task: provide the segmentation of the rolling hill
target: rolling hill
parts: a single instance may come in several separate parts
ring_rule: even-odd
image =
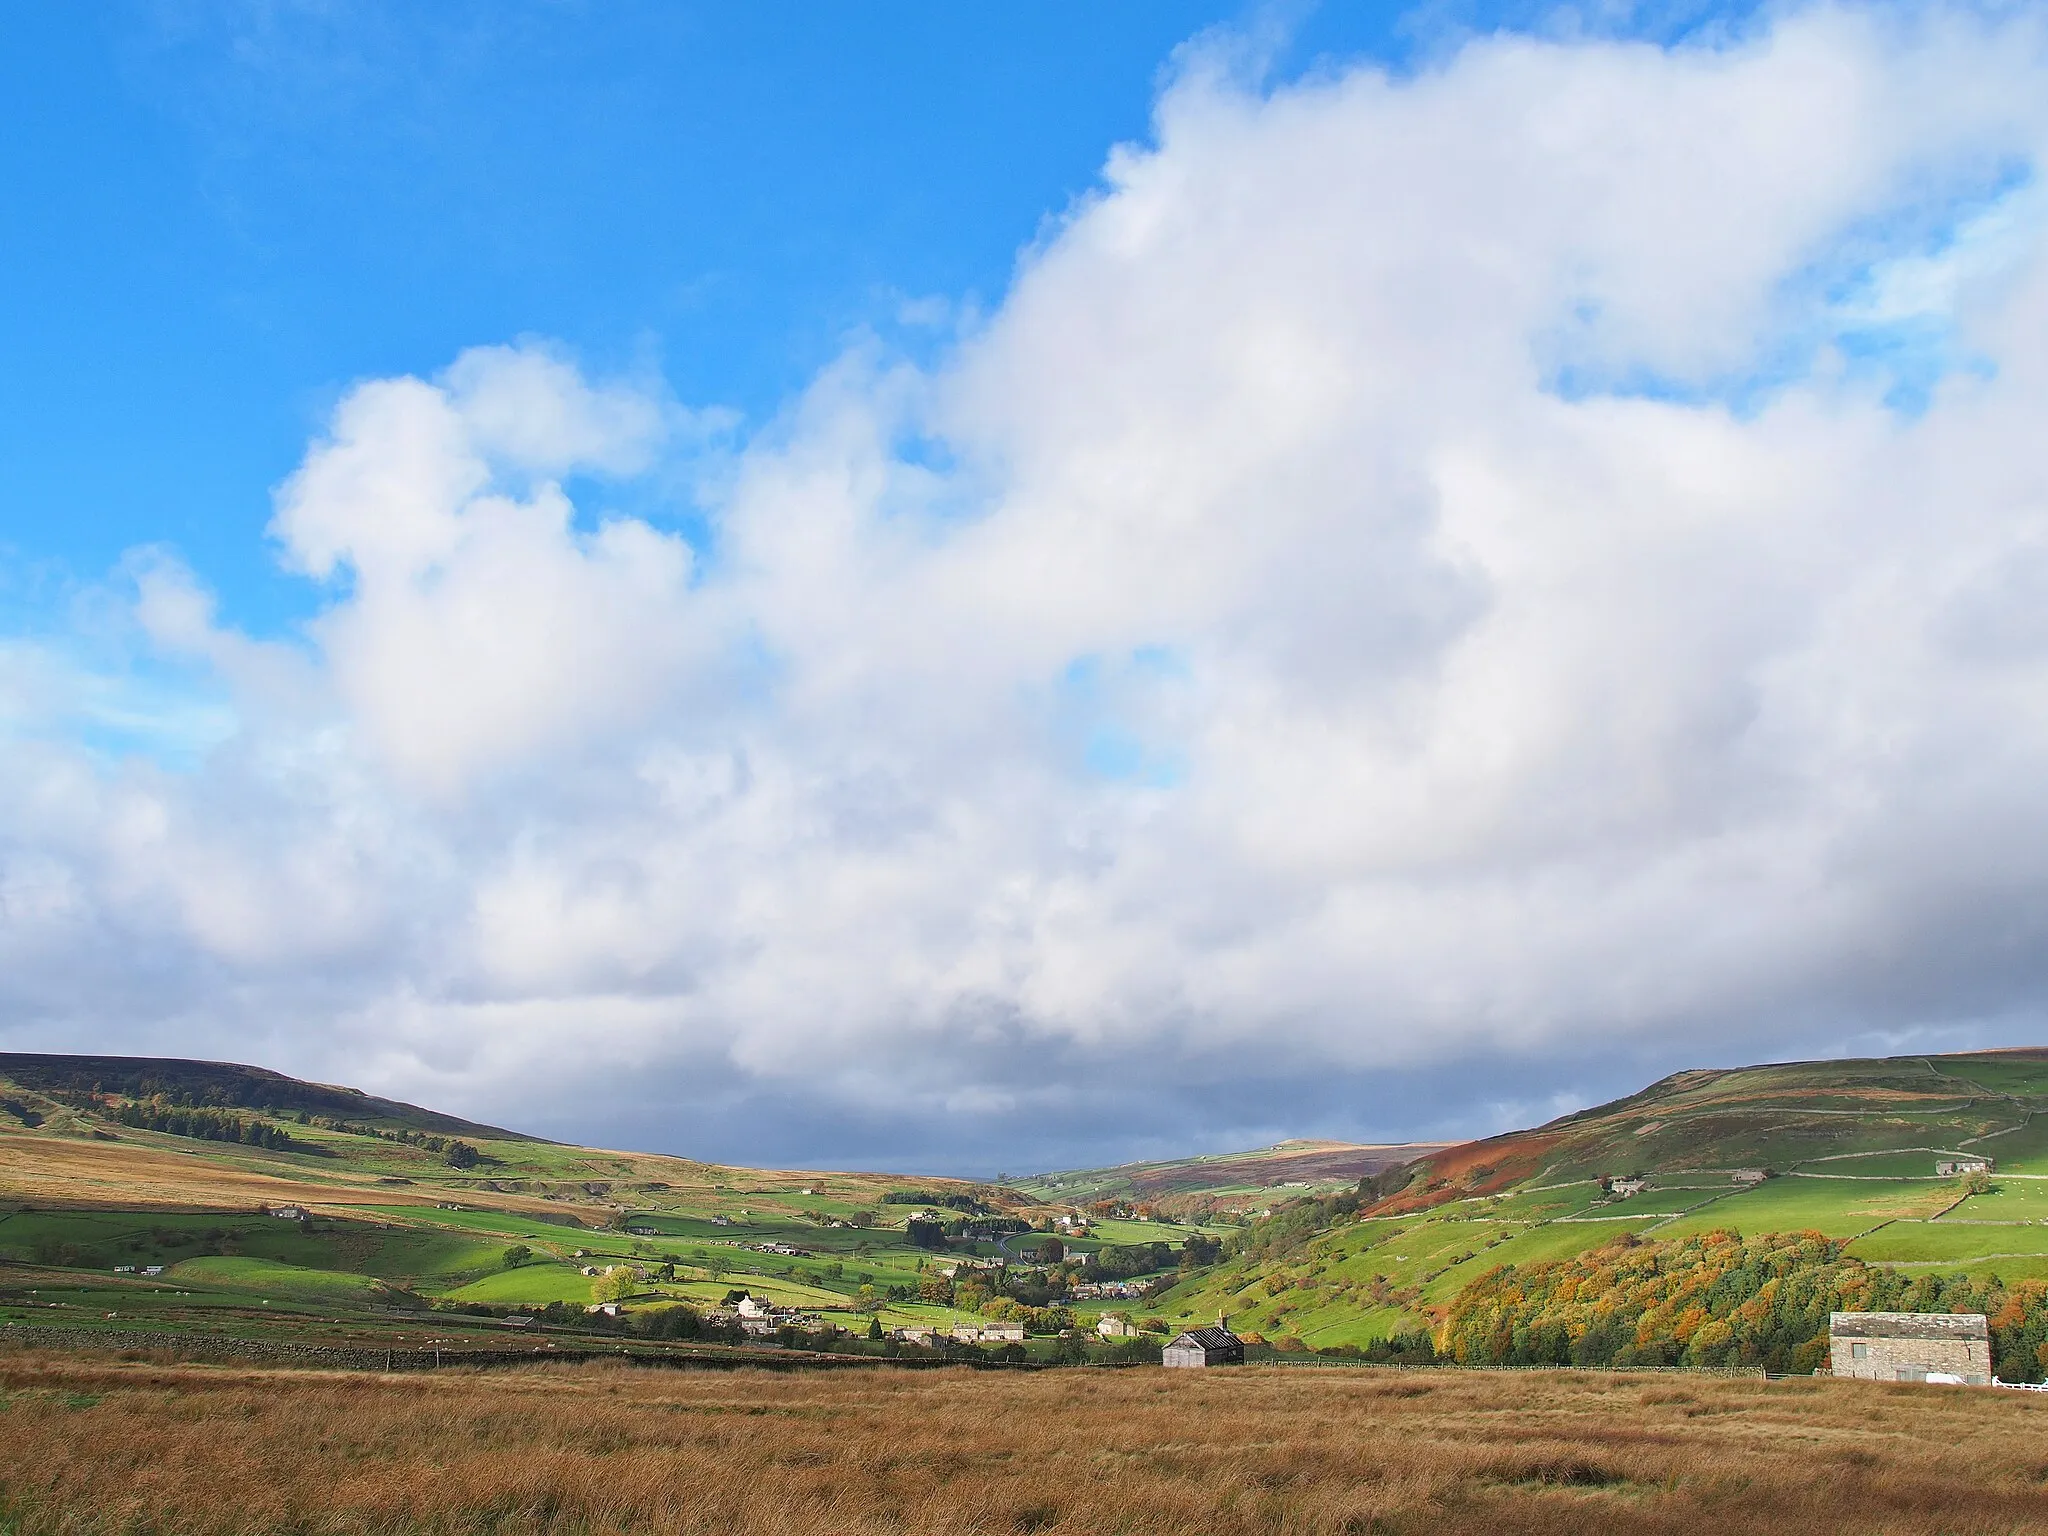
[[[1105,1168],[1056,1172],[1016,1181],[1014,1186],[1046,1199],[1081,1205],[1104,1202],[1151,1205],[1169,1213],[1184,1214],[1193,1209],[1240,1211],[1294,1196],[1298,1191],[1329,1192],[1355,1185],[1359,1180],[1448,1149],[1446,1144],[1362,1144],[1323,1140],[1292,1140],[1259,1150],[1132,1163]]]
[[[261,1067],[181,1059],[0,1052],[0,1080],[34,1095],[51,1096],[104,1093],[140,1099],[160,1094],[182,1103],[285,1114],[306,1111],[384,1127],[508,1141],[535,1141],[539,1139],[376,1096],[354,1088],[304,1082]]]
[[[679,1157],[564,1145],[339,1087],[306,1083],[256,1067],[176,1060],[0,1054],[0,1324],[50,1323],[52,1308],[83,1324],[131,1326],[140,1317],[171,1327],[403,1331],[431,1311],[440,1330],[475,1316],[551,1308],[550,1324],[581,1328],[604,1269],[623,1268],[635,1279],[629,1306],[645,1316],[677,1303],[715,1307],[733,1287],[866,1335],[870,1319],[902,1328],[980,1324],[988,1286],[961,1295],[926,1272],[933,1264],[1008,1267],[1034,1306],[1054,1299],[1019,1244],[1045,1244],[1075,1267],[1116,1249],[1120,1275],[1169,1274],[1185,1241],[1219,1233],[1165,1221],[1104,1219],[1050,1231],[1073,1208],[1012,1188],[930,1176],[728,1167]]]
[[[1493,1269],[1585,1254],[1621,1234],[1675,1240],[1723,1228],[1747,1234],[1813,1231],[1844,1242],[1846,1255],[1902,1271],[1960,1271],[2010,1280],[2048,1276],[2048,1051],[2032,1049],[1679,1072],[1633,1095],[1532,1128],[1442,1150],[1346,1195],[1297,1200],[1239,1234],[1226,1264],[1188,1276],[1151,1303],[1172,1322],[1228,1314],[1252,1331],[1324,1348],[1435,1328],[1458,1292]],[[1936,1165],[1969,1156],[1991,1158],[1996,1172],[1977,1193]],[[1614,1179],[1642,1178],[1635,1193],[1617,1193]]]

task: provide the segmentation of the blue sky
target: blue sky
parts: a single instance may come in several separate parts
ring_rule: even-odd
[[[203,4],[119,2],[18,9],[0,63],[0,201],[15,212],[0,232],[0,331],[10,363],[0,384],[0,536],[16,601],[41,582],[98,578],[133,545],[168,541],[210,577],[229,617],[267,629],[310,608],[310,590],[277,574],[261,536],[270,496],[339,392],[356,379],[437,368],[466,346],[535,334],[565,343],[596,369],[654,368],[682,400],[769,418],[862,326],[914,350],[929,339],[900,318],[907,302],[993,305],[1041,225],[1094,185],[1109,145],[1146,135],[1156,81],[1178,44],[1210,27],[1245,24],[1245,9],[1211,4],[1040,5],[982,10],[933,4],[712,6],[682,3]],[[1294,8],[1276,66],[1299,71],[1329,56],[1412,46],[1391,4]]]
[[[2048,27],[2038,6],[1093,6],[123,3],[21,10],[0,66],[0,1044],[250,1059],[570,1137],[761,1161],[1012,1172],[1309,1135],[1442,1138],[1537,1120],[1686,1065],[2036,1041],[2048,1019],[2048,484],[2034,440],[2048,401]]]

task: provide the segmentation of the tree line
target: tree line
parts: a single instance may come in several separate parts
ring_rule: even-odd
[[[2040,1382],[2048,1371],[2048,1282],[2026,1279],[2008,1286],[1995,1276],[1904,1274],[1845,1256],[1845,1242],[1809,1232],[1752,1236],[1719,1230],[1667,1243],[1625,1236],[1577,1257],[1497,1268],[1466,1286],[1449,1304],[1433,1343],[1439,1357],[1467,1364],[1646,1365],[1744,1366],[1804,1374],[1827,1362],[1830,1311],[1978,1312],[1988,1319],[1995,1373],[2006,1382]]]
[[[291,1135],[281,1127],[221,1109],[177,1106],[155,1098],[130,1102],[101,1112],[123,1126],[185,1137],[289,1151],[320,1153],[324,1152]]]

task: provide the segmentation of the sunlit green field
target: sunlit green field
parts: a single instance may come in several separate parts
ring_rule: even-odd
[[[1851,1243],[1848,1253],[1872,1262],[1892,1261],[1970,1260],[1995,1255],[2048,1255],[2048,1227],[2029,1225],[2003,1226],[1959,1225],[1946,1222],[1901,1222],[1896,1222]]]
[[[1986,1193],[1969,1196],[1944,1219],[1955,1220],[2048,1221],[2048,1179],[2019,1178],[2002,1172],[1993,1177],[1990,1188]]]
[[[1830,1236],[1853,1236],[1885,1221],[1907,1216],[1928,1217],[1956,1199],[1960,1191],[1955,1184],[1905,1180],[1855,1180],[1788,1176],[1773,1179],[1754,1189],[1739,1192],[1656,1230],[1659,1237],[1680,1236],[1721,1226],[1747,1232],[1817,1231]]]
[[[244,1257],[201,1257],[172,1266],[163,1278],[180,1285],[255,1292],[263,1295],[320,1300],[368,1300],[384,1291],[382,1284],[371,1276],[296,1266],[263,1259]]]

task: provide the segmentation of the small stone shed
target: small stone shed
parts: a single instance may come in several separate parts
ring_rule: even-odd
[[[1221,1319],[1217,1326],[1191,1330],[1178,1334],[1163,1348],[1162,1364],[1168,1367],[1195,1368],[1245,1363],[1243,1341],[1228,1330],[1227,1319]]]
[[[1982,1314],[1930,1314],[1872,1312],[1830,1314],[1831,1365],[1834,1376],[1887,1381],[1932,1381],[1985,1386],[1993,1380],[1987,1321]]]

